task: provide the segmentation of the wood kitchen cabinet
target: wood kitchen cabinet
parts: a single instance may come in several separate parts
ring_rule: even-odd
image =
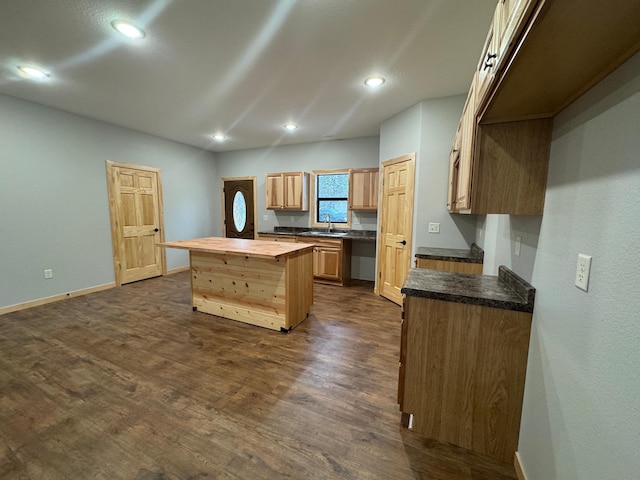
[[[312,238],[304,236],[299,236],[296,241],[303,243],[309,243],[314,245],[313,254],[313,271],[314,279],[323,283],[327,283],[341,285],[345,285],[350,280],[351,272],[351,240],[328,238]]]
[[[265,183],[266,201],[266,209],[279,210],[286,210],[307,211],[309,208],[308,193],[309,189],[309,174],[305,172],[285,172],[281,173],[270,173],[266,175]]]
[[[277,234],[258,234],[258,239],[261,240],[280,242],[291,243],[296,243],[296,236],[283,235]]]
[[[367,168],[365,169],[351,169],[349,172],[349,200],[348,204],[350,210],[363,211],[377,211],[378,205],[379,175],[379,168]]]
[[[537,215],[543,214],[553,119],[556,115],[640,49],[640,3],[623,0],[499,0],[484,49],[469,91],[469,95],[450,154],[449,193],[447,199],[448,209],[451,213]],[[465,146],[471,154],[465,157]]]
[[[518,443],[532,317],[534,289],[529,285],[525,286],[527,302],[498,277],[412,269],[403,288],[404,298],[401,334],[398,397],[403,425],[417,432],[442,442],[451,443],[505,462],[512,462]],[[419,291],[414,285],[424,282],[425,290]],[[460,295],[465,295],[465,303],[459,303]],[[464,291],[460,290],[459,284],[464,284]]]

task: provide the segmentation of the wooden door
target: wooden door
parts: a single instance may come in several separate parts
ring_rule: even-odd
[[[107,161],[107,170],[114,263],[116,284],[120,285],[165,274],[165,251],[157,244],[164,241],[162,205],[161,180],[160,170],[149,167],[123,164]]]
[[[411,246],[413,219],[415,154],[410,154],[383,162],[383,177],[378,256],[378,293],[396,303],[401,305],[402,299],[401,289],[405,278],[411,266]]]
[[[255,239],[255,233],[256,216],[255,201],[255,177],[243,177],[239,178],[222,178],[223,204],[223,221],[225,233],[225,237],[234,238]]]
[[[266,204],[266,209],[280,209],[284,207],[284,199],[283,176],[282,174],[267,174],[265,180]]]

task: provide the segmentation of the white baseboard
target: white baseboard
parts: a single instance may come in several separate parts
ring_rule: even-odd
[[[518,452],[515,452],[514,459],[514,465],[516,472],[516,474],[519,480],[528,480],[521,462],[520,457]]]
[[[173,269],[167,271],[167,275],[169,275],[179,273],[186,271],[189,271],[191,267],[189,266],[185,266],[187,267],[180,267]]]
[[[116,286],[115,282],[111,282],[111,283],[74,291],[66,293],[38,299],[18,304],[16,304],[4,307],[0,307],[0,315],[22,310],[51,303],[70,298],[72,298],[113,288]]]

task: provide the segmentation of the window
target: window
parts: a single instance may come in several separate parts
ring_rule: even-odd
[[[348,207],[349,175],[348,169],[339,169],[341,170],[319,171],[314,171],[314,189],[315,193],[314,204],[314,212],[313,225],[325,225],[328,219],[334,224],[350,225],[350,217]]]

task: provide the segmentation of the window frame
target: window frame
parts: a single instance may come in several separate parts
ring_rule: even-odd
[[[318,207],[318,199],[316,194],[317,188],[317,176],[327,175],[346,174],[347,176],[347,197],[345,197],[347,205],[347,222],[331,222],[332,226],[338,228],[351,228],[351,211],[348,207],[349,175],[350,168],[339,168],[341,169],[318,170],[313,170],[311,173],[311,200],[312,198],[311,206],[311,227],[327,227],[327,222],[320,222],[316,221],[316,214]]]

